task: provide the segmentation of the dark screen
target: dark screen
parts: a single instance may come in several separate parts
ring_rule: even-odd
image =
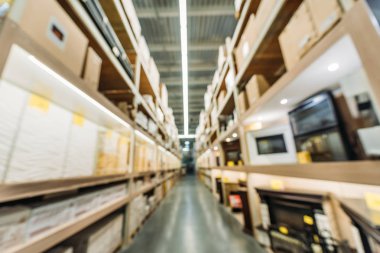
[[[279,134],[281,135],[276,135],[256,138],[257,147],[258,151],[258,154],[262,155],[269,154],[283,153],[287,153],[287,150],[283,134]]]

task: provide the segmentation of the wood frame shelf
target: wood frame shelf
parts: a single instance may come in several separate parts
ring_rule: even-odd
[[[380,165],[380,161],[347,161],[345,162],[329,162],[305,164],[268,165],[244,166],[227,167],[227,166],[207,168],[202,169],[208,169],[241,172],[268,175],[309,179],[340,182],[358,184],[362,184],[380,186],[380,172],[378,169]]]

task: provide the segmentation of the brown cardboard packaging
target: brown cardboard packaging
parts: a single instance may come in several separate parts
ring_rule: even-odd
[[[264,76],[260,75],[253,75],[249,81],[246,86],[246,93],[248,100],[249,106],[253,104],[256,101],[269,89],[269,85]]]
[[[92,88],[96,90],[98,89],[101,71],[102,60],[94,50],[90,47],[89,46],[87,53],[83,76],[83,79],[88,82]]]
[[[86,37],[70,18],[67,14],[56,1],[32,0],[27,0],[23,1],[15,1],[10,12],[9,17],[18,24],[25,33],[38,43],[52,55],[63,63],[68,68],[73,71],[76,75],[80,76],[82,73],[85,56],[87,51],[88,41]]]
[[[240,114],[244,113],[248,108],[247,99],[245,90],[243,90],[239,93],[238,97],[238,101]]]
[[[300,60],[303,53],[307,51],[315,42],[317,38],[316,32],[307,7],[306,2],[303,2],[297,10],[279,37],[280,46],[287,69],[289,70]]]
[[[307,5],[309,9],[311,17],[318,35],[318,37],[323,36],[340,18],[342,14],[342,11],[337,0],[306,0]]]

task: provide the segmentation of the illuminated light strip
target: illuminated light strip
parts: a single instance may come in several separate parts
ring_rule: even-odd
[[[155,142],[148,137],[138,130],[135,130],[135,134],[137,135],[146,141],[152,144],[155,144]]]
[[[126,122],[118,116],[106,108],[94,99],[88,95],[80,89],[65,79],[57,73],[51,69],[32,55],[28,55],[28,59],[48,73],[53,76],[57,79],[67,87],[87,100],[100,110],[105,113],[112,118],[125,127],[129,129],[132,127]]]
[[[193,139],[197,136],[195,135],[191,135],[187,134],[189,135],[179,135],[179,139]]]
[[[189,121],[188,116],[188,58],[187,51],[188,53],[187,36],[187,1],[185,0],[179,0],[180,20],[180,26],[181,44],[182,66],[182,71],[183,93],[183,102],[184,124],[184,135],[188,135],[188,125]]]

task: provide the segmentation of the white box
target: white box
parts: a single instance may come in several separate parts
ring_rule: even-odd
[[[98,139],[98,126],[90,121],[89,121],[78,115],[73,114],[72,119],[72,123],[69,136],[68,147],[63,174],[63,177],[73,177],[88,176],[93,175],[95,170],[96,164],[97,147]]]
[[[19,245],[25,241],[26,232],[27,226],[26,222],[29,217],[30,213],[30,209],[22,207],[6,207],[0,209],[0,248],[3,250],[14,246]]]
[[[0,81],[0,117],[1,121],[0,128],[0,183],[3,179],[7,168],[8,159],[10,159],[11,150],[17,133],[17,129],[19,125],[24,106],[25,106],[27,96],[27,92],[15,86],[4,81]]]
[[[8,171],[5,178],[5,183],[22,182],[26,182],[61,178],[64,166],[65,154],[69,133],[71,117],[71,113],[40,97],[32,94],[29,98],[20,126],[19,133],[16,139],[15,145]]]

